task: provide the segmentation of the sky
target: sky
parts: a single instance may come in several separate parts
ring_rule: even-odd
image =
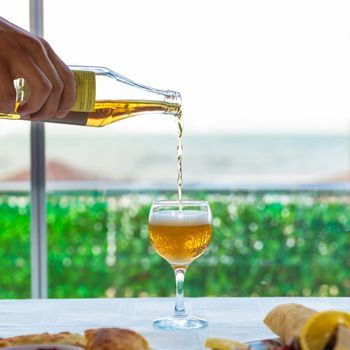
[[[118,0],[45,0],[45,14],[44,35],[51,45],[67,64],[96,65],[106,66],[134,80],[157,88],[177,90],[182,94],[186,133],[198,133],[269,134],[308,133],[348,133],[350,126],[350,1],[342,0],[244,0],[191,1],[187,0]],[[125,121],[116,126],[123,132],[172,132],[173,128],[165,119],[158,116]],[[28,27],[28,0],[0,0],[0,12],[2,16],[23,27]],[[1,121],[0,133],[19,132],[14,123]],[[59,126],[49,126],[52,132],[60,132]]]

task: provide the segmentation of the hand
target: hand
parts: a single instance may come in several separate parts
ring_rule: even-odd
[[[13,113],[15,108],[16,96],[13,80],[17,78],[24,78],[29,87],[31,92],[28,100],[22,102],[16,111],[24,118],[29,118],[36,121],[40,120],[49,119],[53,117],[64,118],[70,110],[73,104],[75,97],[75,83],[73,75],[69,69],[56,54],[46,41],[20,28],[0,17],[0,111],[4,113]]]

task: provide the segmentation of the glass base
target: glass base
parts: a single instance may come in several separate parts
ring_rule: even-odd
[[[170,317],[166,317],[158,319],[153,322],[154,327],[165,330],[187,330],[203,328],[208,326],[208,324],[206,320],[195,317],[194,316],[180,317],[168,316]]]

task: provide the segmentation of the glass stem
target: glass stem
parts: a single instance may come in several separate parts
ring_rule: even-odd
[[[182,268],[177,268],[173,271],[175,272],[176,286],[176,299],[174,311],[174,317],[186,317],[187,315],[186,310],[185,312],[184,297],[184,284],[186,269]]]

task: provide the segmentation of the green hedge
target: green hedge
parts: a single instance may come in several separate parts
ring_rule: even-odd
[[[213,239],[207,252],[190,266],[186,281],[186,296],[192,296],[310,296],[350,296],[350,208],[346,196],[328,194],[252,193],[189,193],[189,197],[209,200],[213,214]],[[156,255],[149,243],[147,221],[151,201],[155,198],[170,197],[163,194],[125,194],[110,196],[77,193],[73,194],[49,195],[48,200],[49,297],[95,297],[168,296],[174,294],[173,272],[166,262]],[[29,202],[27,196],[0,195],[0,298],[30,298],[30,279]]]

